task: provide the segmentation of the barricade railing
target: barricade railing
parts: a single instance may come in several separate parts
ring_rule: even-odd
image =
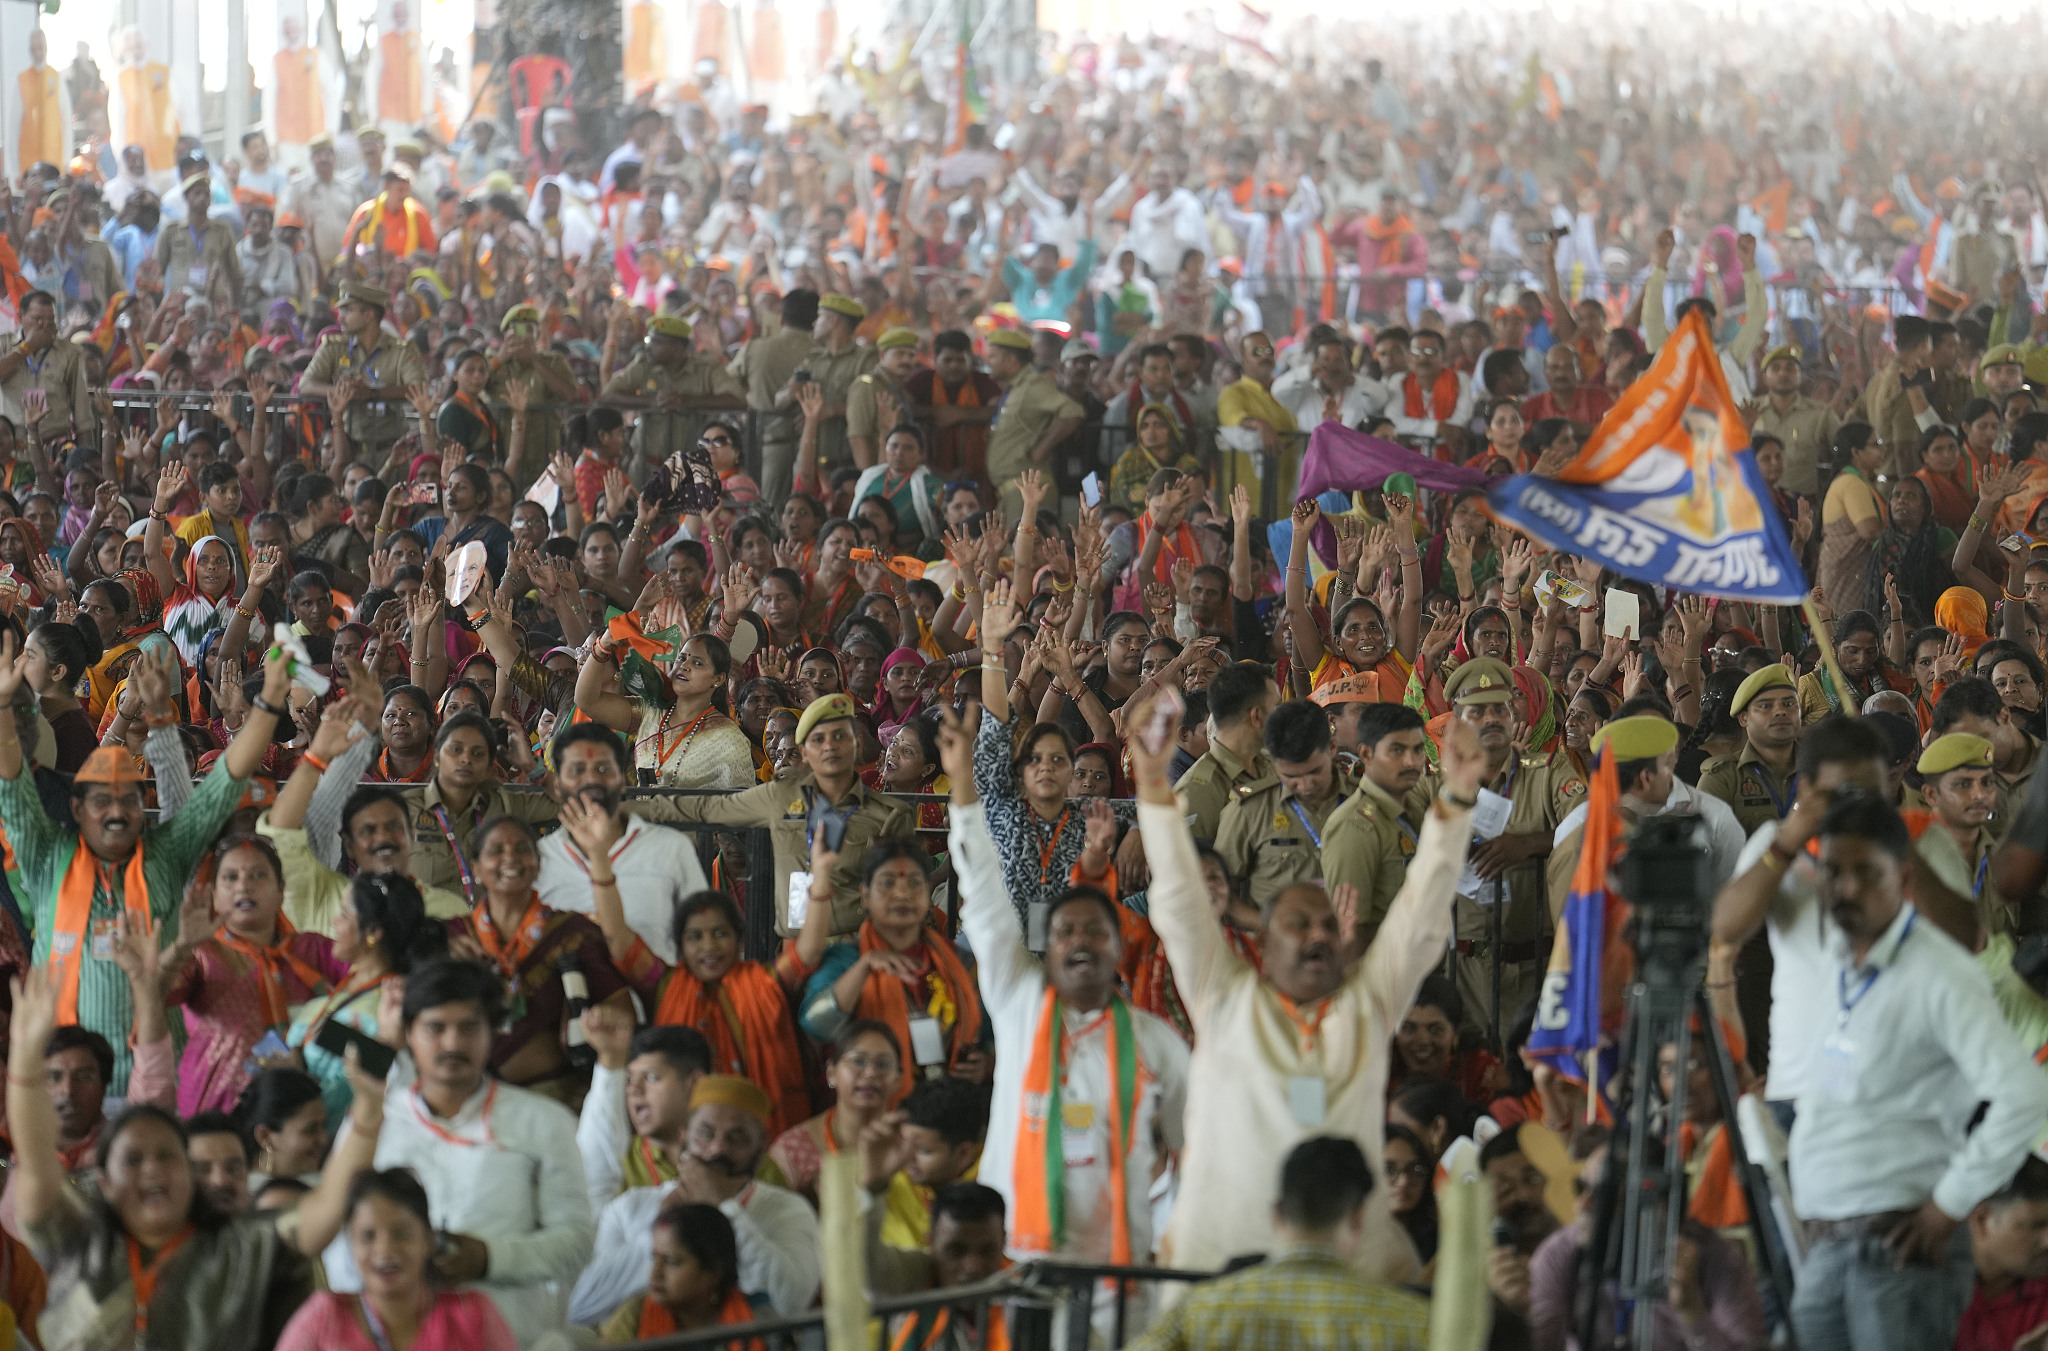
[[[1213,1279],[1218,1273],[1161,1268],[1036,1261],[1015,1266],[984,1282],[912,1294],[872,1298],[870,1313],[880,1319],[945,1310],[972,1311],[980,1336],[969,1344],[984,1345],[991,1309],[1004,1309],[1008,1345],[1016,1351],[1087,1351],[1098,1298],[1115,1299],[1109,1347],[1122,1347],[1143,1329],[1133,1326],[1128,1309],[1134,1288],[1155,1284],[1193,1284]],[[751,1323],[710,1328],[632,1343],[628,1351],[681,1351],[718,1347],[742,1351],[757,1338],[770,1351],[821,1347],[826,1314],[822,1308],[799,1315],[761,1319]]]

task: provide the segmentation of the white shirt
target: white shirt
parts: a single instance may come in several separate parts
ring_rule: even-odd
[[[625,833],[609,853],[627,923],[655,955],[670,965],[677,961],[672,925],[676,903],[708,886],[690,833],[646,821],[627,811]],[[595,910],[587,863],[564,831],[557,831],[543,839],[540,846],[541,872],[536,886],[543,902],[551,908],[589,915]]]
[[[1298,428],[1309,432],[1324,422],[1325,391],[1320,382],[1308,368],[1288,373],[1275,380],[1271,393],[1294,417]],[[1379,414],[1387,404],[1387,395],[1379,383],[1362,375],[1355,375],[1341,399],[1337,419],[1344,426],[1357,429],[1369,418]]]
[[[1438,419],[1429,415],[1433,411],[1430,390],[1422,390],[1421,417],[1409,417],[1406,413],[1406,389],[1417,380],[1411,372],[1389,381],[1387,389],[1388,400],[1384,411],[1394,424],[1396,435],[1432,442],[1438,438],[1440,422],[1447,422],[1450,426],[1463,427],[1472,421],[1476,400],[1473,376],[1458,371],[1459,392],[1451,415],[1446,419]]]
[[[1766,1096],[1772,1100],[1798,1103],[1810,1086],[1810,1062],[1834,1017],[1832,973],[1824,963],[1813,962],[1809,946],[1783,942],[1774,918],[1765,928],[1773,956]],[[1943,884],[1963,894],[1970,892],[1968,868],[1947,831],[1929,827],[1918,840],[1916,850]],[[1802,912],[1804,907],[1816,907],[1817,881],[1811,857],[1802,852],[1781,876],[1771,914]],[[1772,820],[1758,827],[1738,858],[1734,875],[1740,876],[1756,865],[1775,839],[1778,823]]]
[[[547,1331],[562,1328],[567,1292],[592,1254],[592,1217],[575,1139],[576,1120],[560,1102],[489,1079],[450,1121],[434,1118],[412,1082],[391,1091],[375,1156],[376,1169],[410,1168],[425,1186],[435,1227],[484,1240],[489,1250],[489,1277],[474,1287],[488,1294],[523,1346],[531,1346]],[[344,1234],[323,1255],[331,1289],[343,1293],[360,1291],[362,1283]],[[344,1124],[336,1142],[346,1139],[353,1124]]]
[[[1702,817],[1707,833],[1707,847],[1712,863],[1712,886],[1716,892],[1736,875],[1737,863],[1745,848],[1745,838],[1731,808],[1723,800],[1674,778],[1668,798],[1653,814],[1658,816],[1693,815]],[[1589,805],[1582,800],[1560,823],[1554,832],[1554,845],[1561,845],[1566,838],[1583,826]]]
[[[583,1161],[587,1190],[593,1214],[601,1214],[607,1204],[620,1193],[624,1177],[623,1158],[633,1134],[625,1103],[626,1072],[610,1070],[600,1063],[593,1067],[591,1084],[582,1106],[576,1133],[577,1146]]]
[[[1195,194],[1185,188],[1175,187],[1163,200],[1148,193],[1132,204],[1125,243],[1136,252],[1140,262],[1155,279],[1169,278],[1178,270],[1183,255],[1190,249],[1208,250],[1210,245],[1203,206]]]
[[[733,1226],[737,1240],[740,1290],[750,1295],[765,1294],[776,1315],[793,1316],[808,1309],[819,1291],[822,1271],[819,1223],[809,1204],[794,1192],[755,1181],[743,1192],[719,1206]],[[663,1203],[677,1186],[673,1180],[659,1186],[632,1188],[610,1201],[599,1216],[595,1257],[575,1283],[568,1314],[572,1324],[596,1324],[645,1289],[651,1263],[651,1226]]]
[[[1072,1038],[1063,1059],[1062,1106],[1087,1106],[1095,1121],[1082,1141],[1066,1126],[1067,1163],[1064,1175],[1066,1240],[1058,1255],[1083,1262],[1109,1262],[1112,1242],[1111,1165],[1125,1169],[1127,1222],[1133,1260],[1142,1261],[1154,1248],[1150,1191],[1155,1161],[1153,1130],[1155,1119],[1170,1151],[1181,1148],[1189,1049],[1169,1025],[1147,1012],[1131,1010],[1140,1061],[1148,1075],[1131,1134],[1131,1149],[1119,1165],[1107,1148],[1113,1077],[1108,1055],[1108,1022],[1105,1014],[1063,1010],[1066,1034]],[[977,1179],[1002,1194],[1013,1218],[1018,1208],[1013,1171],[1027,1073],[1047,986],[1043,964],[1026,949],[982,804],[950,807],[949,851],[960,878],[962,925],[977,959],[977,980],[997,1046],[989,1123]],[[1011,1249],[1013,1256],[1041,1255]]]
[[[1907,903],[1858,967],[1844,932],[1824,920],[1816,899],[1775,905],[1770,918],[1773,952],[1796,951],[1804,968],[1826,973],[1822,1039],[1790,1139],[1790,1176],[1797,1210],[1803,1217],[1827,1220],[1916,1208],[1930,1197],[1951,1219],[1962,1220],[1975,1204],[2008,1184],[2048,1113],[2048,1083],[2000,1012],[1988,979],[1969,953]],[[1982,1100],[1990,1101],[1982,1122],[1965,1133]]]

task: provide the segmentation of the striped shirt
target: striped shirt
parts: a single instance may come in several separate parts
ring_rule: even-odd
[[[224,760],[216,765],[171,820],[145,828],[141,835],[150,910],[162,945],[172,941],[175,932],[164,927],[175,915],[191,871],[240,802],[247,782],[230,774]],[[56,827],[42,807],[32,776],[24,772],[11,779],[0,778],[0,823],[14,849],[33,930],[34,960],[38,965],[48,962],[59,888],[81,843],[77,831]],[[128,1044],[133,1015],[128,979],[115,962],[93,957],[88,947],[80,967],[79,1024],[105,1036],[115,1049],[115,1073],[107,1091],[116,1098],[125,1094],[132,1060]],[[99,870],[89,919],[108,922],[124,915],[122,890],[125,867]]]

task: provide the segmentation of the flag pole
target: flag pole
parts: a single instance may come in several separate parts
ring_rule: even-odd
[[[1802,598],[1801,606],[1822,656],[1822,660],[1838,691],[1842,692],[1843,709],[1851,716],[1860,716],[1860,711],[1852,697],[1854,688],[1849,685],[1838,663],[1832,641],[1819,617],[1810,592]]]

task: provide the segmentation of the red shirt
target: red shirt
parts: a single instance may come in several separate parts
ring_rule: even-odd
[[[2048,1277],[2023,1281],[2003,1295],[1990,1298],[1979,1284],[1959,1322],[1953,1351],[2009,1351],[2021,1336],[2048,1322]]]
[[[1548,391],[1526,399],[1522,406],[1525,420],[1531,424],[1543,418],[1562,417],[1576,424],[1591,427],[1613,406],[1614,398],[1605,388],[1594,384],[1583,383],[1578,386],[1570,402],[1560,405],[1552,392]]]

